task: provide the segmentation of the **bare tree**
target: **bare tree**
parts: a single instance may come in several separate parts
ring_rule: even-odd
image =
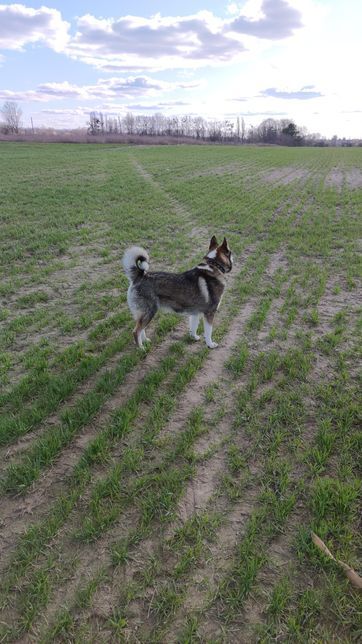
[[[261,122],[257,129],[258,135],[260,141],[266,143],[276,143],[278,134],[278,122],[271,118],[267,118]]]
[[[14,134],[18,134],[21,124],[22,111],[16,102],[6,101],[0,111],[3,117],[4,121],[3,129],[7,133]]]
[[[90,113],[90,119],[88,125],[88,133],[94,135],[96,135],[100,133],[100,121],[99,116],[97,112],[94,111]]]
[[[132,135],[134,133],[135,119],[134,115],[130,112],[128,112],[125,116],[123,120],[125,128],[125,130],[128,135]]]
[[[244,143],[246,134],[246,128],[244,118],[242,118],[241,121],[241,142]]]

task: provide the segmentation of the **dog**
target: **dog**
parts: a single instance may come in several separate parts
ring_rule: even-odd
[[[203,316],[204,324],[204,337],[207,345],[211,350],[219,346],[212,339],[212,332],[214,317],[220,305],[226,282],[224,276],[232,270],[233,258],[226,239],[219,245],[214,235],[210,240],[209,250],[198,265],[190,270],[177,274],[165,272],[149,272],[149,255],[143,248],[136,246],[131,247],[126,250],[123,257],[123,266],[130,283],[127,295],[127,301],[132,315],[136,322],[133,332],[135,342],[138,347],[142,348],[144,342],[148,341],[145,330],[158,310],[183,314],[189,316],[189,328],[191,337],[195,340],[201,339],[197,333],[200,317]]]

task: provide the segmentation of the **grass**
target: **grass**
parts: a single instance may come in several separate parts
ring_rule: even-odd
[[[3,217],[0,242],[0,449],[3,456],[0,477],[4,507],[1,588],[0,641],[12,642],[24,637],[34,641],[218,641],[358,641],[360,600],[339,568],[312,545],[310,531],[317,532],[334,554],[360,571],[358,517],[360,498],[360,404],[357,367],[360,356],[360,258],[357,240],[360,234],[361,192],[326,180],[333,167],[345,172],[362,166],[360,149],[298,149],[215,146],[180,147],[74,146],[1,143]],[[227,236],[236,260],[231,286],[221,305],[214,334],[221,347],[213,353],[181,336],[184,328],[175,316],[160,315],[152,325],[153,344],[144,354],[133,348],[126,298],[127,283],[119,262],[123,249],[133,242],[147,246],[154,269],[181,270],[200,260],[212,235]],[[272,171],[285,168],[286,182],[270,181]],[[278,544],[285,554],[286,566],[277,563]],[[63,472],[62,464],[77,449]]]

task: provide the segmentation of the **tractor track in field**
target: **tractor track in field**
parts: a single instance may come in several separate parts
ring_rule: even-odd
[[[209,229],[198,224],[195,228],[195,218],[189,210],[179,201],[164,189],[162,185],[137,161],[134,158],[132,161],[135,168],[139,175],[156,190],[162,193],[169,203],[174,212],[181,221],[181,225],[189,224],[192,227],[189,233],[189,237],[193,239],[199,239],[201,236],[208,240],[210,237]]]

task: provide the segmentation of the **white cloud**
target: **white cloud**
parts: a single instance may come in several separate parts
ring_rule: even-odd
[[[226,9],[229,14],[233,15],[239,12],[239,7],[237,3],[233,2],[228,4]]]
[[[71,37],[69,23],[63,20],[59,11],[44,6],[39,9],[29,8],[22,4],[0,5],[0,49],[22,49],[29,43],[43,43],[55,50],[106,72],[196,68],[208,65],[219,66],[239,59],[250,45],[250,40],[277,40],[286,38],[302,27],[301,11],[284,0],[262,0],[257,5],[254,0],[249,0],[241,10],[235,2],[228,9],[234,13],[233,18],[220,18],[210,11],[204,10],[188,16],[162,16],[158,14],[148,17],[128,15],[110,18],[100,18],[87,14],[76,19],[77,32]]]
[[[205,65],[213,61],[226,61],[239,54],[245,49],[239,40],[223,33],[224,22],[214,16],[211,12],[204,11],[192,16],[182,17],[162,17],[158,14],[150,18],[127,16],[116,19],[98,19],[90,15],[86,15],[78,19],[78,30],[67,49],[69,55],[86,63],[107,71],[131,69],[155,70]]]
[[[232,20],[229,27],[231,31],[264,39],[277,40],[285,38],[293,35],[294,31],[300,29],[303,25],[301,12],[284,0],[263,0],[260,7],[260,13],[257,18],[251,18],[242,14]]]
[[[159,14],[146,18],[129,15],[118,18],[98,18],[89,14],[79,17],[77,23],[78,30],[66,49],[68,55],[100,69],[109,71],[138,69],[151,70],[198,67],[208,65],[219,65],[238,59],[246,49],[242,37],[259,39],[276,40],[286,38],[302,27],[301,12],[288,4],[285,0],[263,0],[261,4],[260,15],[256,20],[238,11],[238,15],[231,19],[222,19],[205,10],[189,16],[169,16],[163,17]]]
[[[272,97],[277,99],[296,100],[309,100],[322,97],[323,95],[312,86],[309,85],[297,90],[282,90],[275,88],[267,88],[261,92],[262,96],[268,97]]]
[[[188,109],[192,107],[192,103],[180,100],[171,100],[169,101],[162,101],[155,103],[139,103],[133,104],[131,103],[125,106],[127,110],[137,111],[141,112],[146,111],[162,112],[166,112],[171,110],[173,113],[181,111],[184,112],[186,107]]]
[[[0,90],[0,99],[15,101],[47,101],[55,99],[77,99],[83,100],[129,98],[140,97],[160,94],[165,93],[179,89],[193,89],[201,85],[199,81],[181,82],[170,82],[159,80],[155,80],[147,76],[131,76],[124,78],[117,78],[99,79],[95,85],[80,85],[72,84],[67,81],[63,82],[52,82],[39,85],[33,90],[20,91],[4,90]]]
[[[0,4],[0,49],[19,50],[23,49],[25,45],[31,43],[42,42],[51,48],[58,52],[64,51],[69,37],[68,35],[69,23],[63,20],[58,10],[45,7],[38,9],[29,8],[21,4],[12,4],[8,5]]]

